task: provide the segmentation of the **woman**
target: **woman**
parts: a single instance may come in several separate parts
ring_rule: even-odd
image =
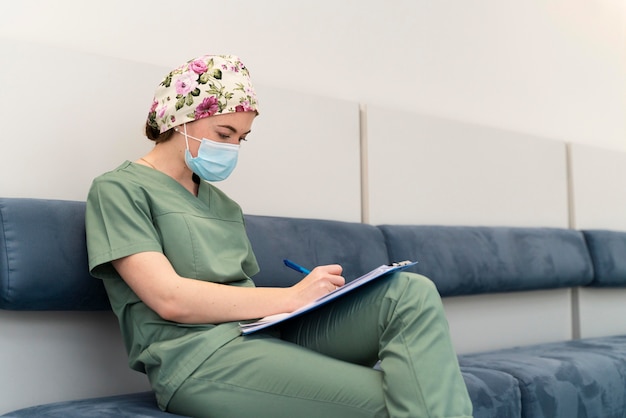
[[[128,162],[94,180],[87,201],[86,225],[90,272],[103,280],[114,311],[119,321],[132,368],[147,374],[161,409],[195,417],[394,417],[471,417],[472,409],[450,340],[441,302],[433,284],[424,277],[406,273],[364,287],[317,310],[263,332],[241,336],[238,322],[295,310],[344,284],[340,265],[318,266],[298,284],[288,288],[255,288],[251,278],[259,270],[246,235],[241,208],[211,183],[225,179],[235,167],[239,144],[246,139],[259,109],[247,68],[235,56],[201,56],[170,72],[158,87],[146,124],[146,135],[156,143],[153,150],[135,162]],[[371,368],[379,358],[382,371]]]

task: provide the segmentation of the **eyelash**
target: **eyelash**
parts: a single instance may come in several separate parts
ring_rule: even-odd
[[[228,140],[230,137],[230,135],[217,133],[221,140]],[[241,138],[239,138],[239,142],[246,141],[247,141],[247,138],[243,137]]]

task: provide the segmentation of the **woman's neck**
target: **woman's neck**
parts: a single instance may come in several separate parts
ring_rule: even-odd
[[[154,148],[147,154],[136,161],[139,164],[145,165],[163,173],[171,177],[182,185],[186,189],[196,197],[198,193],[199,184],[193,181],[193,172],[187,166],[184,159],[185,151],[184,147],[181,148],[176,142],[171,140],[164,143],[156,144]]]

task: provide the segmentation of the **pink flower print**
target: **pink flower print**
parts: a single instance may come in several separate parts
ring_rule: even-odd
[[[157,117],[159,118],[163,118],[166,112],[168,106],[164,105],[157,109]]]
[[[195,60],[190,64],[190,68],[194,73],[198,74],[202,74],[206,72],[207,71],[207,67],[206,63],[202,60],[198,59],[199,60]]]
[[[214,96],[209,96],[211,97],[204,98],[202,102],[198,106],[195,110],[195,119],[198,119],[206,117],[211,116],[217,112],[219,108],[218,105],[218,99]]]
[[[150,109],[150,112],[154,112],[156,109],[158,105],[158,101],[157,100],[153,100],[153,102]]]
[[[177,94],[185,96],[195,89],[196,89],[198,85],[197,78],[196,74],[192,72],[186,72],[181,75],[176,81],[175,86]]]
[[[237,112],[241,112],[250,111],[254,110],[250,104],[250,102],[246,100],[245,100],[235,107],[235,111]]]

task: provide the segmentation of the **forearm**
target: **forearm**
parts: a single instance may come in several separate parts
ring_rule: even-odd
[[[133,255],[113,261],[114,267],[139,298],[164,319],[182,323],[217,323],[258,318],[273,314],[291,311],[297,308],[296,301],[290,294],[289,288],[259,288],[234,286],[180,277],[163,254],[154,252],[147,252]]]
[[[161,304],[161,310],[160,315],[169,320],[182,323],[217,323],[253,319],[279,313],[289,312],[297,308],[291,296],[289,288],[262,288],[233,286],[189,279],[180,279],[180,283],[171,291],[167,301]]]
[[[113,266],[139,298],[164,319],[182,323],[218,323],[253,319],[279,313],[290,312],[299,308],[326,294],[346,282],[341,275],[342,270],[340,265],[319,266],[296,285],[286,288],[264,288],[242,287],[180,277],[174,270],[168,259],[163,254],[156,252],[145,252],[136,254],[113,261]]]

